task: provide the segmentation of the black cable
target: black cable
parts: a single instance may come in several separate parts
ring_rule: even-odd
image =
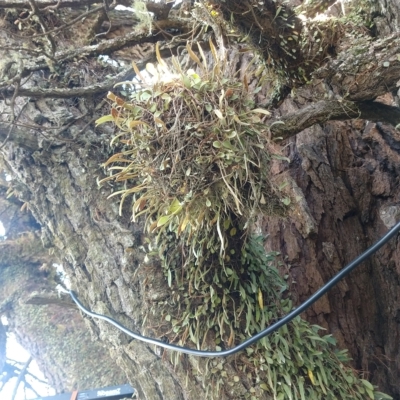
[[[393,237],[396,233],[400,231],[400,221],[379,240],[344,268],[326,284],[322,287],[300,306],[275,323],[265,329],[237,346],[227,350],[221,351],[206,351],[191,349],[162,342],[162,341],[137,334],[129,330],[113,319],[109,317],[89,311],[82,305],[73,291],[68,292],[77,305],[83,312],[92,317],[104,320],[112,324],[128,335],[136,339],[168,349],[173,350],[192,355],[207,357],[223,357],[228,356],[240,351],[253,344],[264,337],[270,334],[289,322],[308,308],[327,292],[342,279],[351,272],[354,268],[367,259],[378,250]]]

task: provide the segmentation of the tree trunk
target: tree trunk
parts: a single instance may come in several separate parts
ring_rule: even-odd
[[[332,277],[343,267],[380,238],[397,221],[400,214],[399,191],[399,155],[396,142],[390,139],[398,137],[398,133],[388,126],[359,121],[351,123],[332,122],[323,127],[315,126],[304,131],[288,142],[288,155],[292,161],[287,171],[288,179],[293,179],[300,190],[295,194],[305,197],[305,204],[295,209],[302,217],[291,218],[287,221],[267,220],[263,228],[270,236],[267,247],[280,250],[285,263],[289,266],[292,280],[291,292],[296,294],[297,303],[301,303]],[[398,345],[400,332],[399,319],[399,238],[393,240],[328,293],[307,312],[307,319],[324,327],[336,337],[341,348],[349,348],[355,369],[364,371],[367,376],[384,391],[400,398],[399,382],[400,376]]]
[[[250,46],[259,46],[270,73],[257,97],[258,103],[274,112],[272,120],[268,122],[270,138],[284,137],[290,165],[274,164],[275,172],[288,182],[292,207],[288,219],[264,218],[262,225],[263,232],[269,235],[268,248],[281,251],[283,263],[290,267],[291,293],[299,304],[392,226],[400,213],[399,188],[399,135],[392,126],[360,120],[339,121],[357,117],[396,124],[400,122],[399,111],[390,98],[374,103],[376,97],[397,89],[399,61],[396,57],[400,44],[395,33],[385,41],[361,42],[360,48],[348,44],[344,26],[317,25],[305,28],[291,8],[301,2],[293,1],[284,6],[267,0],[263,6],[235,1],[215,1],[213,7],[193,9],[196,20],[183,18],[179,11],[162,8],[150,34],[148,25],[132,30],[128,20],[115,18],[114,5],[82,10],[84,17],[73,24],[70,30],[60,29],[69,15],[76,17],[77,2],[69,1],[76,11],[68,15],[68,6],[45,0],[28,3],[16,0],[34,13],[40,13],[32,3],[37,3],[47,19],[29,25],[19,11],[9,10],[11,2],[0,2],[6,27],[13,34],[4,38],[8,55],[0,66],[1,89],[10,113],[0,116],[0,147],[6,168],[12,175],[15,195],[27,205],[42,228],[42,240],[46,248],[60,260],[82,302],[95,312],[113,317],[130,330],[155,337],[164,326],[165,316],[158,306],[171,300],[172,294],[159,261],[145,262],[143,225],[130,222],[131,210],[127,205],[119,216],[118,203],[106,198],[116,190],[113,184],[98,186],[96,182],[105,177],[101,164],[110,157],[109,143],[115,132],[108,127],[93,127],[94,120],[110,111],[103,101],[106,90],[114,90],[114,84],[131,78],[137,73],[118,61],[134,58],[140,70],[148,62],[182,52],[187,42],[194,35],[206,51],[215,46],[208,38],[211,26],[221,54],[227,46],[236,54],[249,50],[237,43],[222,19],[239,18],[240,34],[251,38]],[[323,326],[336,337],[341,348],[349,348],[356,368],[365,371],[365,377],[398,400],[400,373],[398,340],[400,335],[398,289],[400,256],[397,238],[315,304],[304,317]],[[107,384],[115,383],[124,377],[138,390],[141,399],[247,398],[253,395],[272,400],[271,387],[261,390],[259,378],[251,374],[258,368],[240,365],[239,356],[210,360],[164,351],[131,339],[105,322],[86,319],[97,345],[102,343],[111,350],[112,360],[125,372],[124,376],[117,368]],[[99,370],[92,368],[90,377],[85,364],[66,380],[68,359],[80,360],[106,357],[100,367],[111,365],[103,347],[93,347],[97,357],[89,356],[79,345],[88,342],[86,333],[78,342],[72,328],[81,324],[75,310],[64,310],[62,320],[54,305],[37,307],[16,301],[41,287],[41,276],[33,267],[24,273],[25,264],[15,263],[15,269],[5,268],[1,276],[9,290],[4,297],[12,300],[11,326],[19,338],[43,361],[43,368],[59,391],[77,385],[97,386]],[[49,361],[56,358],[49,349],[47,358],[37,352],[29,338],[38,327],[72,334],[63,344],[73,343],[74,357],[64,348],[56,369],[51,369]],[[243,75],[256,75],[241,58],[232,57],[235,71],[240,70],[240,81],[252,91],[256,88]],[[297,44],[298,31],[304,29],[303,35],[322,39],[321,52],[313,47],[316,43]],[[394,2],[382,2],[391,9],[386,26],[394,27],[399,14]],[[104,63],[97,57],[108,54],[114,63]],[[317,7],[304,5],[309,15],[316,15]],[[209,375],[212,370],[225,372],[222,379]],[[12,273],[22,282],[21,287],[13,286]],[[312,372],[308,371],[307,386],[313,388]],[[153,44],[162,40],[159,54],[155,54]],[[316,35],[326,29],[328,40]],[[365,27],[356,26],[360,33],[364,35]],[[33,32],[37,41],[26,39]],[[21,44],[28,41],[29,53]],[[333,2],[322,2],[326,9]],[[375,86],[374,75],[380,78]]]
[[[74,303],[69,298],[63,299],[58,296],[55,287],[56,283],[54,279],[55,270],[51,265],[52,258],[42,246],[40,239],[32,232],[26,231],[20,236],[0,242],[1,255],[0,262],[0,313],[8,318],[7,331],[14,334],[17,340],[30,354],[36,361],[52,387],[59,393],[68,391],[120,384],[126,382],[126,375],[120,367],[116,365],[107,348],[97,340],[93,340]],[[11,214],[16,204],[11,204],[2,214],[3,218]],[[6,343],[2,334],[1,343]],[[5,360],[5,355],[1,354],[1,360]],[[25,228],[29,228],[29,224],[23,224]],[[22,217],[17,225],[21,226]],[[7,233],[13,233],[11,228]]]

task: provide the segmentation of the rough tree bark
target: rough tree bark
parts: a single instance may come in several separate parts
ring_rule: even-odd
[[[297,184],[307,200],[307,206],[302,209],[303,217],[284,222],[268,220],[263,229],[270,234],[269,246],[274,249],[280,248],[285,260],[291,267],[292,289],[299,303],[306,299],[344,266],[374,242],[398,221],[399,212],[398,191],[398,150],[384,138],[384,131],[392,140],[400,135],[390,127],[369,122],[358,121],[353,123],[329,123],[322,130],[319,126],[307,129],[289,142],[291,165],[287,173]],[[375,384],[395,396],[399,396],[398,385],[399,378],[398,349],[399,327],[399,305],[398,266],[399,244],[398,239],[393,241],[315,305],[307,314],[308,319],[325,327],[336,336],[341,346],[350,350],[356,368],[367,372]]]
[[[19,342],[37,362],[52,387],[58,392],[62,392],[93,387],[102,387],[125,382],[126,376],[109,354],[109,350],[97,341],[93,341],[89,332],[74,303],[70,300],[69,296],[65,299],[57,295],[56,286],[56,272],[51,264],[56,260],[42,245],[37,229],[40,229],[29,213],[20,211],[21,203],[14,198],[5,201],[5,189],[3,185],[0,189],[1,196],[0,203],[1,220],[6,231],[7,239],[0,242],[0,313],[8,319],[7,332],[13,333]],[[6,332],[1,324],[1,347],[0,359],[2,364],[6,361],[4,349]]]
[[[306,89],[295,101],[286,100],[281,107],[282,120],[290,123],[277,127],[276,136],[290,136],[292,126],[304,127],[311,126],[287,142],[287,154],[291,161],[290,166],[282,172],[295,181],[306,200],[306,206],[301,208],[301,219],[296,216],[285,222],[273,220],[265,221],[264,230],[270,234],[269,246],[273,249],[279,248],[287,263],[291,266],[292,290],[297,293],[299,303],[306,299],[344,266],[380,237],[400,219],[399,170],[399,131],[386,123],[398,124],[398,65],[384,64],[384,60],[374,62],[374,71],[362,67],[357,71],[362,74],[353,81],[346,73],[340,71],[341,67],[349,68],[354,63],[342,54],[331,63],[336,63],[333,87],[346,94],[346,100],[324,100],[305,107],[304,99],[315,96],[315,91]],[[400,328],[399,323],[399,242],[397,238],[321,300],[307,314],[307,318],[325,327],[335,335],[342,347],[349,348],[356,368],[365,371],[377,385],[396,399],[400,398],[399,341]],[[376,25],[384,43],[388,34],[398,38],[398,3],[381,2],[377,7]],[[322,125],[313,125],[314,119],[322,115],[322,121],[348,118],[336,118],[336,114],[347,113],[362,120],[348,122],[332,122]],[[388,87],[380,89],[381,73],[376,70],[385,65],[395,69],[386,77],[393,82]],[[387,108],[396,120],[390,121],[377,110]],[[314,73],[315,77],[328,77],[322,70],[329,69],[329,64]],[[363,101],[357,111],[358,117],[351,111],[359,99]],[[357,101],[347,104],[348,99]],[[371,81],[364,87],[365,80]],[[324,113],[330,114],[325,120]]]
[[[111,129],[94,130],[93,121],[107,110],[102,100],[115,83],[135,75],[129,66],[102,63],[96,56],[103,53],[118,61],[134,58],[139,67],[155,59],[153,43],[160,40],[163,57],[179,51],[193,35],[201,34],[191,20],[171,11],[169,20],[156,20],[150,36],[145,28],[133,31],[130,25],[113,25],[114,5],[99,5],[103,14],[82,10],[86,17],[69,27],[69,32],[58,28],[67,20],[69,7],[92,5],[95,1],[61,1],[44,0],[28,1],[0,1],[0,9],[5,23],[4,50],[7,54],[1,67],[1,91],[10,106],[1,118],[0,129],[1,148],[6,168],[13,176],[16,195],[25,202],[42,227],[42,242],[62,261],[75,289],[84,303],[96,312],[112,316],[130,329],[152,335],[152,325],[142,319],[152,304],[168,297],[168,286],[158,265],[143,263],[141,227],[129,222],[129,212],[119,217],[117,204],[106,199],[112,188],[97,188],[96,178],[104,176],[100,165],[109,156],[108,143],[112,134]],[[399,111],[391,94],[375,103],[377,97],[397,90],[399,71],[397,22],[399,10],[394,0],[377,3],[376,35],[391,34],[391,39],[348,46],[344,32],[330,27],[332,43],[307,66],[303,64],[312,48],[288,47],[299,52],[298,64],[281,47],[281,40],[303,30],[300,20],[291,12],[301,1],[292,1],[283,7],[290,17],[285,27],[277,16],[278,5],[271,1],[264,1],[265,10],[257,14],[236,1],[214,1],[219,15],[240,20],[241,29],[260,43],[265,58],[276,75],[285,68],[291,73],[279,85],[267,84],[261,93],[274,115],[271,129],[271,136],[286,138],[287,154],[291,161],[289,167],[277,164],[276,171],[285,176],[298,199],[289,218],[284,221],[269,219],[263,222],[263,230],[271,236],[267,246],[282,253],[285,263],[291,266],[292,288],[299,303],[311,294],[344,265],[377,239],[399,215],[399,134],[391,125],[400,124]],[[327,327],[343,347],[349,348],[356,368],[363,369],[380,389],[399,399],[399,297],[400,251],[398,241],[393,242],[316,304],[307,314],[307,318]],[[125,372],[127,378],[145,399],[204,399],[208,389],[199,372],[205,370],[206,360],[183,356],[175,369],[168,362],[170,355],[136,341],[132,341],[106,323],[88,321],[94,335],[111,347],[115,359]],[[241,379],[225,385],[222,392],[227,399],[243,398],[252,384],[236,367],[234,357],[222,361],[229,377],[240,375]],[[54,18],[46,14],[46,24],[30,25],[22,11],[36,12],[32,3],[41,9],[52,7],[56,12]],[[23,50],[24,32],[36,34],[39,42],[29,41],[29,50]],[[220,29],[217,22],[208,19],[215,33]],[[298,65],[303,65],[302,73],[297,75]],[[196,10],[196,18],[201,21],[203,16]],[[314,15],[316,8],[309,8],[309,15]],[[240,13],[251,17],[238,19]],[[50,52],[55,40],[56,51]],[[9,122],[16,122],[11,131]]]

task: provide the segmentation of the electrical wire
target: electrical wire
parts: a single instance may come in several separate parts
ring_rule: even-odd
[[[332,278],[322,287],[307,300],[297,308],[293,310],[284,317],[255,335],[233,348],[221,351],[205,351],[169,344],[153,338],[143,336],[131,331],[113,319],[104,315],[98,314],[91,311],[84,307],[78,299],[76,294],[71,290],[68,292],[73,300],[84,313],[94,318],[104,320],[115,326],[122,331],[133,338],[141,341],[168,349],[177,351],[191,355],[205,357],[225,357],[236,353],[255,343],[264,337],[272,333],[292,320],[307,309],[326,293],[342,279],[346,276],[361,263],[367,259],[378,250],[400,231],[400,221],[379,240],[344,268]]]

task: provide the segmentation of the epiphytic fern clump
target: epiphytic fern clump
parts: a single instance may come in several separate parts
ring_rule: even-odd
[[[146,215],[146,228],[148,232],[161,232],[166,229],[191,240],[201,230],[201,237],[215,236],[218,242],[218,249],[213,245],[220,255],[225,255],[229,238],[235,236],[253,216],[260,213],[282,215],[286,208],[270,179],[269,166],[271,158],[279,156],[271,151],[273,147],[268,139],[268,128],[264,121],[270,114],[267,110],[255,107],[246,79],[242,80],[226,76],[226,60],[219,60],[214,46],[210,41],[213,68],[208,67],[208,61],[200,46],[201,61],[188,45],[188,54],[196,65],[196,73],[192,68],[185,72],[177,60],[173,59],[172,66],[168,66],[161,58],[157,47],[158,65],[148,64],[146,69],[151,76],[151,82],[146,84],[146,79],[134,64],[137,76],[141,81],[140,90],[131,94],[131,99],[126,101],[109,92],[108,97],[113,103],[111,114],[99,119],[98,124],[113,120],[120,131],[113,141],[123,145],[122,151],[114,155],[104,164],[112,174],[101,182],[110,180],[127,183],[124,187],[111,195],[122,195],[121,207],[127,196],[133,196],[132,214],[134,220],[141,215]]]

